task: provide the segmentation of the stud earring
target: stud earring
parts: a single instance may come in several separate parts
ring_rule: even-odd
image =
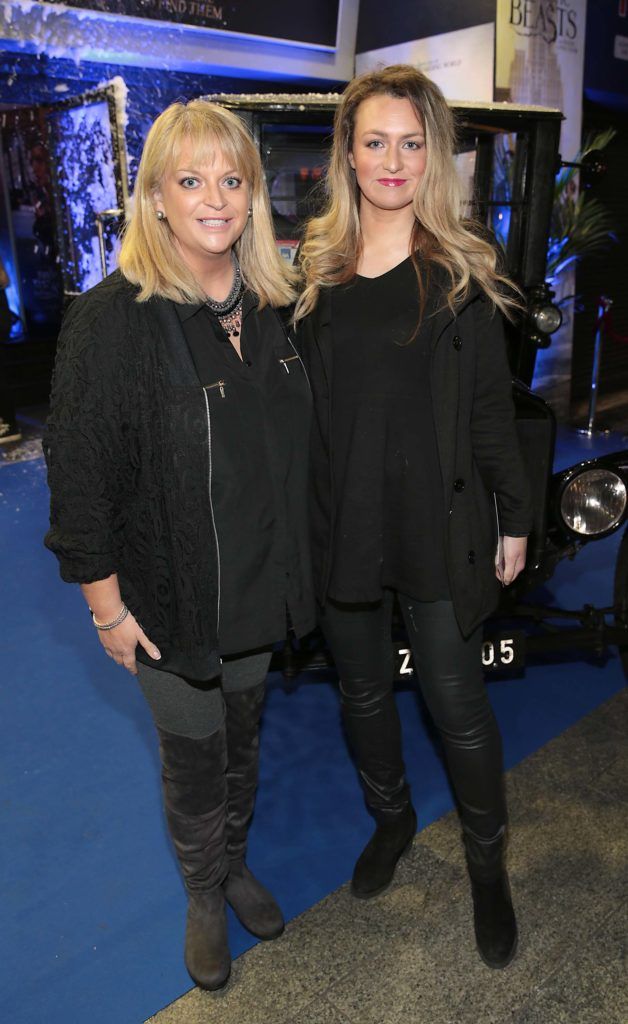
[[[163,221],[165,218],[165,214],[162,210],[157,210],[156,212],[156,216],[159,221]]]
[[[249,207],[248,212],[248,216],[251,217],[253,213],[253,211],[252,207]]]

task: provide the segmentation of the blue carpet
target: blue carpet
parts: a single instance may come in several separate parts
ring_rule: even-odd
[[[40,545],[48,521],[44,463],[38,461],[0,467],[0,554],[2,567],[2,662],[0,780],[2,947],[0,958],[0,1019],[15,1024],[137,1024],[191,987],[180,957],[186,903],[160,812],[157,751],[149,716],[134,680],[102,655],[78,589],[60,582],[54,559]],[[341,733],[333,676],[311,675],[286,686],[278,676],[272,676],[263,730],[261,788],[251,839],[250,862],[279,898],[288,918],[295,916],[349,878],[355,856],[372,830]],[[511,767],[623,687],[619,658],[613,655],[604,665],[582,661],[529,668],[523,678],[492,682],[488,688],[503,732],[507,767]],[[409,775],[423,827],[450,810],[453,800],[414,691],[409,686],[399,691]],[[611,602],[613,568],[620,535],[589,546],[574,562],[561,565],[549,588],[553,599],[568,606]],[[620,438],[588,440],[560,433],[557,467],[621,446]],[[231,918],[232,950],[237,956],[253,941]]]

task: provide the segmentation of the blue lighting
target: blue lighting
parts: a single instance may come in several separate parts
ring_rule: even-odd
[[[497,239],[505,250],[507,245],[510,226],[511,214],[511,208],[508,206],[493,207],[491,215],[491,227]]]
[[[10,246],[6,237],[0,238],[0,259],[9,278],[10,283],[5,292],[9,307],[16,316],[19,316],[20,307],[19,294],[15,283],[17,279],[16,269],[14,263]],[[11,332],[11,339],[17,339],[23,334],[23,328],[19,319],[13,326]]]

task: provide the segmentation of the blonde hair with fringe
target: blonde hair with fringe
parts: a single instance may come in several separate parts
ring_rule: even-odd
[[[174,237],[167,220],[157,220],[154,195],[164,177],[175,166],[183,145],[192,142],[194,162],[200,165],[211,163],[219,152],[242,177],[249,190],[249,203],[252,213],[234,248],[239,260],[244,283],[258,296],[260,305],[282,306],[294,302],[296,275],[277,250],[267,189],[258,149],[243,122],[236,114],[216,104],[196,99],[186,104],[174,103],[161,113],[153,123],[146,138],[138,170],[133,196],[132,211],[125,228],[119,259],[120,270],[127,280],[141,287],[136,300],[143,303],[155,295],[181,303],[205,302],[206,295],[174,245]]]
[[[413,200],[415,220],[410,243],[410,250],[417,275],[422,312],[425,287],[417,259],[438,264],[449,273],[451,285],[445,299],[451,309],[468,295],[472,279],[476,281],[491,301],[509,318],[521,304],[515,296],[519,290],[497,267],[497,250],[485,239],[486,227],[462,218],[465,197],[454,159],[456,135],[453,115],[440,89],[425,75],[410,65],[400,64],[360,75],[349,83],[336,110],[329,168],[325,182],[326,204],[321,215],[310,220],[306,228],[299,256],[301,273],[305,286],[295,308],[295,323],[315,308],[322,288],[349,281],[355,274],[362,249],[362,240],[359,215],[359,190],[354,172],[349,163],[357,111],[362,102],[373,95],[385,95],[409,100],[424,129],[426,149],[426,166]]]

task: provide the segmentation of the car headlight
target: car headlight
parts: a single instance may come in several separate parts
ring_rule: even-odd
[[[543,335],[548,335],[553,333],[558,330],[562,323],[562,314],[560,309],[555,305],[549,302],[532,309],[530,316],[535,328]]]
[[[562,314],[560,308],[553,302],[554,292],[546,282],[529,287],[527,296],[528,302],[527,318],[528,322],[528,338],[529,342],[536,345],[539,349],[548,348],[551,343],[551,335],[557,331],[562,323]]]
[[[628,500],[626,487],[621,477],[616,473],[607,469],[598,468],[584,471],[576,476],[565,486],[560,499],[560,509],[563,519],[570,529],[576,533],[588,536],[604,533],[615,527],[622,520]]]

